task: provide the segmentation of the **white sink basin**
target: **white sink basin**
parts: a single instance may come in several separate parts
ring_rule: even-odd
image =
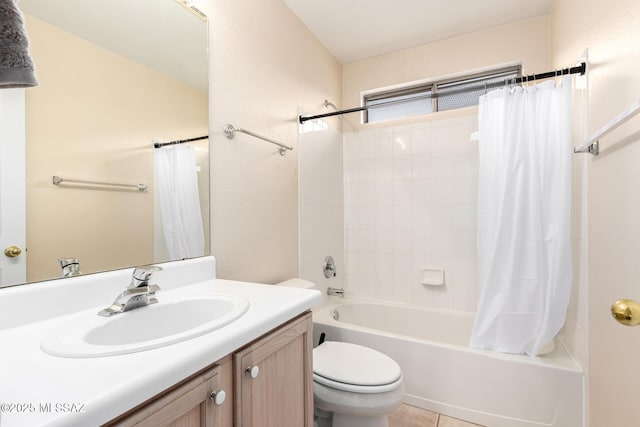
[[[73,316],[66,322],[58,326],[46,335],[41,342],[41,349],[49,354],[62,357],[81,358],[110,356],[144,351],[176,343],[205,334],[229,324],[243,315],[249,309],[249,302],[244,298],[230,294],[212,292],[204,294],[184,294],[175,291],[155,294],[160,302],[108,317],[98,316],[96,311],[86,311]]]

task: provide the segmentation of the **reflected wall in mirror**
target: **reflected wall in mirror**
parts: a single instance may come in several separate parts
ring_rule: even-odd
[[[207,41],[207,23],[175,0],[159,0],[154,2],[63,0],[21,0],[19,5],[24,13],[39,85],[26,91],[26,252],[26,282],[45,280],[62,276],[58,258],[78,258],[82,274],[170,260],[166,250],[154,179],[154,141],[182,140],[208,134]],[[203,221],[204,255],[209,253],[209,162],[208,139],[178,145],[195,147],[197,162],[198,199]],[[98,185],[92,186],[77,184],[53,185],[52,176],[65,178],[113,183],[147,184],[147,191]]]

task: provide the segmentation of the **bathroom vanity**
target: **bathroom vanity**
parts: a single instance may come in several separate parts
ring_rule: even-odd
[[[212,331],[171,344],[128,353],[100,356],[78,353],[73,356],[52,355],[41,348],[46,337],[71,325],[90,328],[89,322],[78,322],[79,316],[95,313],[109,304],[130,280],[132,268],[4,290],[0,297],[0,338],[3,350],[0,354],[0,423],[2,427],[116,425],[245,426],[276,425],[286,427],[313,426],[311,314],[309,310],[322,299],[318,291],[230,281],[215,278],[215,261],[212,257],[162,264],[164,271],[157,275],[159,307],[169,302],[174,294],[194,296],[213,293],[231,294],[249,301],[248,309],[240,317]],[[181,322],[179,314],[166,322],[158,322],[158,328]],[[113,316],[126,316],[145,307]]]
[[[227,356],[186,380],[165,391],[106,425],[110,427],[174,425],[182,427],[198,427],[203,425],[217,427],[247,426],[313,427],[313,415],[311,314],[307,312],[231,355]]]

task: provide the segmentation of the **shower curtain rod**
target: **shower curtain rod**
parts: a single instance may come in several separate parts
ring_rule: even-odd
[[[168,142],[159,143],[157,142],[153,144],[154,148],[160,148],[165,146],[174,145],[190,142],[207,139],[209,138],[207,134],[204,136],[196,137],[187,139],[170,141]]]
[[[517,84],[530,81],[541,80],[569,74],[577,74],[584,75],[586,71],[586,63],[584,61],[577,66],[548,72],[512,78],[508,78],[498,82],[490,83],[477,87],[468,87],[450,91],[442,94],[447,96],[464,93],[471,91],[484,90],[500,87],[511,84]],[[298,119],[301,124],[307,121],[312,120],[363,111],[416,100],[421,99],[439,98],[439,93],[432,93],[426,95],[412,98],[385,102],[368,106],[357,107],[321,114],[306,116],[299,115]]]

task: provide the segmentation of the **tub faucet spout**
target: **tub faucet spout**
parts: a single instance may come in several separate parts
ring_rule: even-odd
[[[341,298],[344,298],[344,292],[343,288],[339,288],[329,287],[327,289],[327,294],[331,296],[337,296]]]

